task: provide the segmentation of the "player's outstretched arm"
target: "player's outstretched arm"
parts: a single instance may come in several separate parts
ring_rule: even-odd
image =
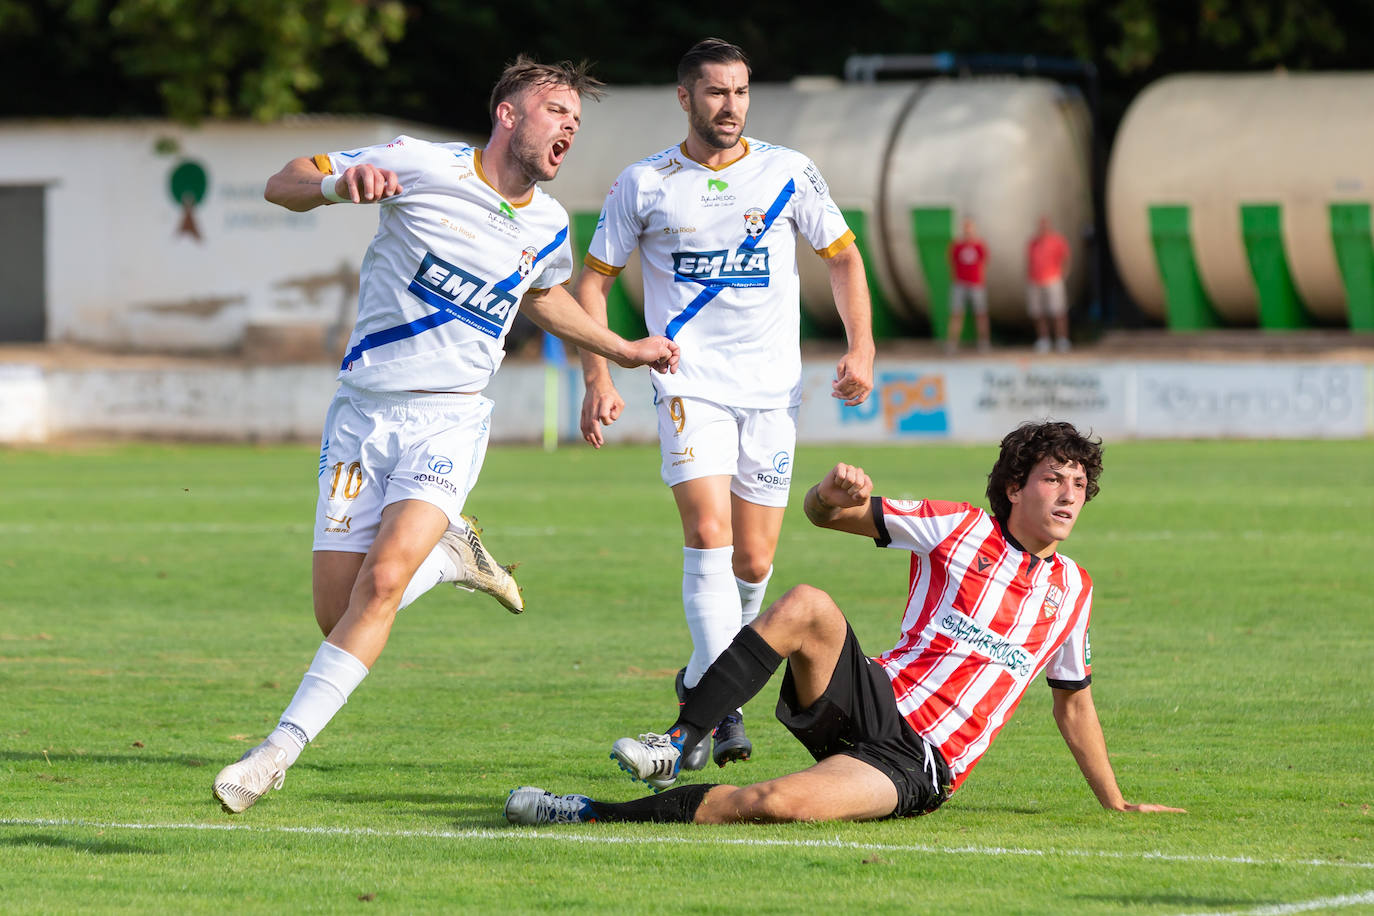
[[[626,368],[647,365],[660,373],[676,372],[679,355],[678,345],[665,337],[652,336],[632,341],[627,341],[590,317],[564,287],[559,286],[544,290],[531,290],[524,296],[521,307],[537,325],[552,334],[581,348],[603,356]]]
[[[304,212],[326,204],[335,202],[372,203],[401,193],[403,189],[395,172],[366,164],[351,167],[341,174],[325,175],[310,157],[299,157],[292,160],[268,180],[264,193],[265,200],[296,212]]]
[[[1169,812],[1186,813],[1184,809],[1155,804],[1136,804],[1127,802],[1122,795],[1109,760],[1104,737],[1091,695],[1090,688],[1071,690],[1052,688],[1055,720],[1079,767],[1102,807],[1112,810],[1151,813]]]
[[[830,470],[821,481],[811,488],[804,497],[803,508],[809,520],[817,526],[876,538],[879,533],[872,518],[870,508],[872,481],[861,467],[840,463]]]
[[[845,328],[849,347],[837,365],[836,377],[832,383],[832,397],[842,400],[850,407],[865,401],[873,387],[873,368],[875,349],[872,334],[871,303],[863,260],[856,244],[852,244],[825,260],[837,309]]]
[[[624,402],[611,380],[608,364],[605,358],[585,349],[579,349],[583,370],[585,391],[580,420],[580,428],[584,439],[598,450],[604,443],[602,428],[611,424],[618,418],[624,407]],[[591,320],[601,326],[607,326],[607,297],[615,278],[585,267],[575,286],[575,298]]]

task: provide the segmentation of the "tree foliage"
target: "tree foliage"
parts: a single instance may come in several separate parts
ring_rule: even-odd
[[[521,4],[453,0],[0,0],[0,73],[10,86],[28,86],[0,100],[0,115],[165,115],[188,120],[239,115],[267,119],[293,112],[379,112],[471,131],[486,129],[486,96],[500,68],[521,51],[543,59],[592,59],[600,76],[613,83],[669,82],[680,54],[701,36],[716,35],[738,42],[752,55],[756,81],[781,80],[802,74],[840,74],[849,54],[957,52],[1044,55],[1092,60],[1100,73],[1109,121],[1144,84],[1170,72],[1269,68],[1358,69],[1374,66],[1374,4],[1319,0],[914,0],[860,0],[813,15],[793,2],[766,0],[724,8],[665,3],[628,8],[611,0],[526,0]]]

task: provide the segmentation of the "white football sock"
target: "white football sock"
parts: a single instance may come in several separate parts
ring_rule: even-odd
[[[346,702],[349,696],[368,673],[368,667],[345,650],[325,641],[320,647],[292,700],[282,715],[279,724],[266,740],[288,751],[287,767],[293,764],[306,744],[314,739]]]
[[[733,582],[732,560],[733,546],[710,549],[684,548],[684,571],[682,591],[685,616],[694,647],[684,678],[684,686],[694,687],[714,659],[727,648],[739,630],[741,617],[739,593]]]
[[[398,611],[407,607],[433,587],[443,582],[454,582],[461,578],[462,571],[455,562],[453,554],[437,544],[420,566],[406,587],[398,606]]]
[[[773,572],[771,564],[769,569],[761,581],[754,583],[746,582],[736,576],[735,580],[741,603],[741,625],[746,626],[756,619],[761,609],[767,585]]]

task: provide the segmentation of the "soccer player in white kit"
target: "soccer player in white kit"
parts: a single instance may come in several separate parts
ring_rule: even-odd
[[[563,286],[573,271],[567,213],[535,184],[554,178],[580,127],[581,95],[600,95],[584,66],[539,64],[522,56],[504,71],[491,96],[492,133],[485,148],[400,137],[388,144],[292,160],[267,182],[266,200],[299,212],[330,203],[379,204],[379,226],[361,265],[358,318],[339,372],[340,386],[326,417],[320,459],[313,561],[314,616],[326,637],[273,733],[217,776],[212,790],[227,812],[241,812],[283,781],[286,770],[346,701],[383,651],[397,611],[442,580],[479,588],[519,614],[524,602],[510,574],[496,565],[461,512],[484,459],[493,404],[481,393],[503,358],[502,342],[519,307],[547,331],[625,366],[652,365],[657,371],[674,371],[678,346],[662,336],[627,342],[587,316]]]
[[[679,64],[677,98],[688,115],[689,133],[683,142],[626,168],[609,192],[576,289],[579,301],[597,321],[605,322],[607,293],[636,248],[643,264],[645,319],[650,331],[680,343],[684,359],[675,377],[654,377],[663,480],[673,491],[684,535],[683,605],[694,650],[677,683],[680,702],[739,629],[757,616],[768,583],[790,485],[801,384],[796,236],[799,232],[825,261],[849,346],[837,366],[832,395],[850,405],[862,403],[871,391],[874,353],[869,298],[863,262],[849,230],[818,169],[803,153],[743,136],[749,101],[749,65],[738,46],[708,38],[690,49]],[[602,426],[616,420],[624,405],[600,356],[583,353],[586,393],[580,422],[584,437],[596,448],[603,443]],[[714,762],[747,759],[752,749],[736,709],[714,729]],[[704,766],[709,741],[704,740],[687,755],[687,768]]]
[[[625,821],[719,823],[880,819],[934,812],[961,786],[1042,672],[1052,692],[1054,721],[1100,806],[1108,810],[1156,813],[1183,809],[1126,801],[1116,779],[1091,693],[1090,624],[1093,580],[1077,564],[1057,551],[1096,492],[1102,465],[1100,444],[1083,436],[1069,422],[1026,423],[1006,436],[986,484],[991,513],[964,502],[883,499],[872,494],[873,482],[860,467],[840,463],[806,494],[804,508],[811,523],[911,553],[900,636],[892,649],[867,658],[841,610],[826,592],[802,584],[789,591],[737,637],[712,665],[667,732],[618,740],[613,755],[634,777],[662,790],[676,782],[683,753],[722,711],[750,698],[787,662],[775,714],[817,760],[811,768],[750,786],[691,784],[630,802],[612,803],[525,786],[510,792],[505,817],[516,824]]]

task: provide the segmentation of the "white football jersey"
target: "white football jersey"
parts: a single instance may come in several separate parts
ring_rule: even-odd
[[[503,360],[503,343],[525,291],[558,286],[571,277],[572,259],[566,210],[536,186],[527,204],[511,205],[487,182],[481,168],[481,151],[464,143],[435,143],[402,136],[387,144],[328,154],[327,161],[335,175],[356,164],[367,163],[396,172],[404,192],[379,203],[379,227],[361,263],[358,315],[338,377],[351,385],[371,391],[429,390],[475,392],[484,388]]]
[[[602,274],[615,276],[638,247],[643,265],[645,317],[649,333],[670,337],[682,347],[678,373],[651,375],[659,395],[701,397],[728,406],[751,408],[790,407],[800,403],[799,284],[796,262],[796,236],[799,232],[822,257],[832,256],[854,240],[816,165],[798,151],[745,138],[746,154],[717,170],[690,159],[680,144],[625,168],[607,195],[585,263]]]

